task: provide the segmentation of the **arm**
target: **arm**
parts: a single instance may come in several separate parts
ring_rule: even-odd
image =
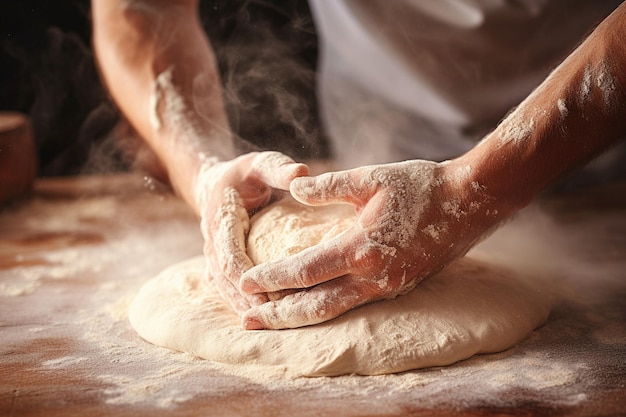
[[[379,299],[391,298],[409,291],[422,279],[438,271],[448,263],[464,254],[487,233],[528,203],[540,190],[560,176],[576,168],[610,145],[626,132],[626,18],[626,4],[623,4],[513,112],[475,148],[457,159],[442,163],[416,160],[331,173],[317,177],[295,179],[291,186],[293,196],[305,204],[351,203],[359,213],[357,224],[340,236],[281,261],[260,265],[246,272],[241,281],[242,289],[249,293],[294,288],[307,289],[277,301],[254,307],[244,315],[244,324],[248,329],[297,327],[329,320],[356,306]]]
[[[197,0],[151,1],[98,0],[93,2],[94,45],[102,76],[110,93],[122,112],[162,162],[175,189],[191,205],[195,207],[194,182],[203,160],[210,157],[227,160],[235,156],[230,132],[222,101],[222,93],[214,55],[203,33],[196,14]]]
[[[475,148],[459,159],[460,164],[468,164],[473,167],[474,180],[480,183],[501,200],[510,202],[512,210],[523,206],[538,192],[556,179],[580,166],[607,148],[626,132],[626,14],[626,4],[622,4],[514,111],[490,134]]]
[[[204,249],[209,271],[208,275],[222,295],[240,313],[267,299],[264,295],[243,296],[238,290],[238,281],[242,273],[253,265],[246,254],[245,240],[250,212],[267,203],[271,197],[273,188],[287,189],[292,178],[309,173],[307,167],[275,152],[254,153],[237,156],[224,108],[221,87],[214,55],[197,18],[197,0],[93,0],[94,39],[95,49],[102,76],[114,100],[133,126],[157,155],[175,189],[202,220],[201,226],[205,241]]]

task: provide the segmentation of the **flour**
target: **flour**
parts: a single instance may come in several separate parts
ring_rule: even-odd
[[[205,74],[194,75],[194,89],[192,97],[185,97],[173,78],[176,67],[170,66],[155,77],[149,101],[148,112],[148,119],[152,128],[157,132],[166,129],[179,146],[185,146],[188,151],[201,153],[208,152],[208,154],[231,158],[234,154],[232,135],[228,128],[228,123],[224,119],[221,97],[217,97],[221,94],[217,81],[209,83]],[[205,140],[210,137],[209,141]]]
[[[53,368],[66,368],[80,363],[88,360],[88,357],[83,357],[65,356],[67,357],[62,357],[55,359],[46,361],[42,363],[43,366]]]
[[[564,99],[560,98],[557,101],[557,107],[561,116],[564,119],[568,117],[569,111],[567,107],[567,105]]]
[[[16,284],[0,283],[0,296],[10,297],[14,297],[28,295],[36,291],[41,284],[36,281],[23,283],[21,282]]]
[[[256,265],[266,261],[272,261],[281,259],[300,252],[310,246],[312,242],[318,243],[329,240],[341,233],[354,223],[354,210],[350,205],[311,207],[302,205],[292,200],[288,200],[267,214],[267,222],[277,229],[284,231],[284,234],[270,233],[257,230],[260,225],[252,225],[248,240],[248,253],[251,259]],[[300,215],[296,217],[291,215],[297,206],[300,210]]]
[[[7,234],[13,226],[31,218],[36,225],[59,232],[91,231],[90,226],[105,221],[98,214],[96,201],[103,201],[102,213],[114,212],[114,223],[105,223],[107,241],[96,247],[68,248],[81,254],[77,261],[85,263],[62,279],[47,279],[39,264],[0,270],[1,283],[38,283],[36,292],[1,299],[2,362],[14,367],[26,356],[32,358],[31,366],[72,381],[81,381],[83,388],[111,406],[145,407],[158,412],[184,414],[203,411],[208,415],[376,415],[406,415],[417,409],[456,410],[479,410],[503,407],[495,413],[536,405],[548,413],[570,414],[567,407],[580,406],[588,410],[588,401],[606,393],[606,387],[621,389],[623,371],[612,358],[623,353],[626,340],[623,320],[624,268],[623,252],[605,247],[607,240],[615,243],[624,218],[622,210],[567,231],[564,217],[553,223],[533,212],[525,212],[483,243],[481,259],[496,260],[523,271],[559,271],[566,277],[562,286],[577,295],[573,308],[558,304],[549,322],[520,344],[502,353],[476,356],[456,364],[388,375],[293,378],[280,367],[227,365],[158,347],[141,340],[128,323],[128,308],[142,284],[167,266],[201,253],[202,241],[196,220],[183,203],[156,195],[149,198],[136,193],[114,204],[93,195],[76,201],[36,200],[14,212],[6,212],[0,218],[0,228]],[[27,320],[13,331],[11,314],[20,309]],[[96,223],[80,221],[76,213],[87,207]],[[20,259],[28,261],[42,254],[23,251]],[[21,377],[17,372],[6,376],[16,387]],[[45,341],[70,343],[50,349]],[[569,246],[574,241],[583,247],[578,252]],[[89,262],[99,265],[96,272],[90,272]],[[14,351],[21,346],[29,346],[32,350]],[[25,232],[38,233],[39,229],[21,229]],[[158,211],[145,211],[145,207],[157,207]],[[60,262],[63,256],[55,253],[54,258]],[[548,281],[542,276],[540,289]]]
[[[455,170],[452,176],[452,177],[455,181],[458,184],[463,184],[467,182],[469,180],[473,170],[471,166],[470,165],[466,165],[460,167]]]
[[[173,77],[174,67],[171,66],[156,76],[150,102],[150,110],[149,119],[152,125],[155,130],[160,130],[164,124],[171,129],[175,127],[181,129],[194,138],[198,137],[195,127],[184,117],[189,111],[184,99],[177,90],[173,82]],[[163,108],[160,111],[159,107]]]
[[[491,401],[501,406],[516,406],[515,398],[508,397],[506,393],[522,391],[541,401],[550,401],[556,405],[574,405],[584,401],[585,396],[574,383],[580,383],[580,373],[586,371],[584,364],[577,360],[564,360],[540,349],[533,351],[531,347],[542,343],[531,337],[527,346],[511,350],[506,353],[474,358],[453,366],[400,374],[365,377],[350,376],[293,379],[287,376],[282,368],[227,365],[197,359],[188,354],[171,351],[143,343],[122,330],[125,320],[119,320],[125,304],[120,302],[118,312],[112,315],[95,311],[82,313],[93,317],[83,324],[89,331],[88,340],[100,347],[102,358],[125,357],[126,364],[136,371],[121,371],[119,360],[114,361],[98,378],[111,386],[103,391],[109,404],[152,404],[162,408],[171,408],[205,395],[208,388],[214,394],[227,396],[229,392],[254,392],[260,387],[273,393],[289,393],[300,406],[318,412],[337,410],[338,403],[352,397],[347,415],[400,413],[407,404],[419,404],[425,408],[441,406],[443,397],[449,406],[462,407],[481,404],[488,394]],[[97,299],[110,299],[115,295],[104,293],[96,294]],[[260,392],[255,398],[256,403],[268,401]],[[207,381],[217,377],[217,382],[207,387]]]
[[[602,94],[604,100],[604,104],[608,107],[610,107],[612,103],[612,97],[616,90],[615,80],[607,63],[603,62],[600,67],[597,71],[596,78],[596,85],[599,89]]]
[[[423,229],[422,228],[422,232],[429,236],[437,242],[439,242],[441,233],[447,233],[448,229],[446,222],[441,224],[437,225],[432,225],[434,224],[429,225]]]
[[[159,131],[162,126],[161,118],[159,114],[159,106],[162,102],[164,96],[163,91],[171,81],[171,68],[163,72],[158,75],[155,80],[149,102],[149,120],[151,125],[154,130]]]
[[[148,403],[153,403],[156,395],[158,399],[155,404],[158,408],[165,408],[172,407],[190,400],[194,397],[194,393],[190,392],[185,388],[171,387],[167,379],[182,378],[195,372],[186,370],[184,365],[176,364],[161,367],[157,367],[154,371],[146,373],[141,379],[130,378],[123,376],[106,374],[99,376],[99,379],[114,386],[103,391],[108,397],[107,404],[134,404],[143,402]]]
[[[443,212],[447,215],[455,218],[456,219],[460,219],[461,215],[465,214],[461,208],[460,201],[456,200],[448,200],[450,201],[445,201],[441,203],[441,208]]]
[[[506,144],[511,143],[514,145],[519,145],[530,139],[534,132],[535,128],[535,120],[533,116],[529,118],[523,109],[524,104],[523,104],[517,109],[501,124],[500,135],[499,139],[501,144]]]
[[[383,239],[382,244],[394,244],[401,248],[408,248],[417,232],[414,227],[423,212],[430,202],[430,194],[434,180],[436,163],[424,161],[416,166],[411,160],[404,163],[394,164],[396,167],[388,168],[384,166],[373,168],[370,174],[365,177],[364,182],[366,187],[377,186],[382,186],[390,190],[391,198],[395,205],[382,215],[380,222],[383,229],[394,230],[398,235]],[[397,167],[402,167],[397,171]]]
[[[608,63],[603,61],[596,66],[589,65],[585,68],[582,81],[580,87],[578,97],[579,104],[584,107],[590,100],[594,89],[602,96],[604,104],[604,108],[607,113],[611,111],[615,108],[613,97],[616,90],[616,85],[612,70]]]
[[[90,199],[85,199],[72,204],[72,212],[68,211],[68,202],[63,200],[55,201],[48,201],[41,199],[35,199],[31,204],[31,208],[33,215],[25,220],[25,225],[30,228],[44,232],[65,231],[69,229],[84,229],[85,223],[90,222],[96,223],[97,222],[104,223],[112,221],[119,203],[114,197],[108,196]]]
[[[589,100],[591,92],[593,75],[592,74],[592,70],[590,66],[587,66],[584,71],[583,78],[580,88],[579,95],[579,103],[585,103]]]
[[[249,228],[249,219],[248,214],[238,193],[233,187],[226,187],[223,192],[223,202],[217,211],[213,220],[214,224],[218,225],[217,230],[212,227],[203,227],[203,232],[206,240],[219,242],[224,244],[219,246],[221,251],[219,259],[227,264],[218,265],[221,271],[231,271],[252,266],[245,256],[246,245],[245,236],[247,236]],[[214,232],[216,236],[207,236],[208,232]]]

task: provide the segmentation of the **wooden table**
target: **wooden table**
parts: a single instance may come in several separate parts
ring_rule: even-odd
[[[479,356],[452,366],[386,376],[264,380],[235,367],[212,363],[150,345],[139,338],[128,324],[126,311],[140,285],[168,265],[201,253],[202,241],[195,218],[180,201],[139,176],[113,176],[39,180],[32,196],[0,211],[0,416],[145,415],[300,415],[391,416],[422,415],[444,416],[533,415],[613,416],[626,414],[626,184],[547,200],[527,210],[482,245],[482,250],[493,252],[495,260],[544,274],[546,279],[559,287],[563,299],[556,305],[548,322],[520,345],[503,353]]]

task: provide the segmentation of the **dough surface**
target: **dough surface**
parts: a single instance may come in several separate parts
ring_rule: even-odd
[[[521,341],[546,320],[550,310],[549,298],[525,283],[522,277],[488,263],[467,257],[456,261],[438,274],[422,282],[407,295],[362,306],[328,322],[304,328],[284,330],[243,331],[239,318],[203,277],[204,261],[201,256],[168,268],[144,285],[134,300],[129,313],[131,324],[142,337],[151,343],[226,364],[274,367],[292,376],[332,376],[346,374],[377,375],[427,367],[448,365],[480,353],[498,352],[509,348]],[[355,220],[351,208],[335,207],[309,208],[289,200],[282,200],[257,214],[253,220],[249,236],[250,256],[257,262],[291,254],[321,240],[338,234]]]

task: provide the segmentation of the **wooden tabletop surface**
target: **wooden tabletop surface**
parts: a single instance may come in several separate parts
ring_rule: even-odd
[[[545,200],[527,210],[480,246],[482,251],[492,251],[496,259],[514,266],[542,272],[563,294],[546,324],[517,346],[503,353],[478,356],[451,366],[384,376],[346,376],[333,378],[265,379],[244,369],[206,361],[150,345],[136,335],[127,321],[127,307],[141,284],[172,263],[200,254],[203,245],[196,220],[183,203],[147,180],[133,175],[39,180],[31,197],[4,207],[0,212],[0,416],[197,415],[252,415],[439,416],[544,415],[603,416],[626,415],[626,184],[620,184]]]

